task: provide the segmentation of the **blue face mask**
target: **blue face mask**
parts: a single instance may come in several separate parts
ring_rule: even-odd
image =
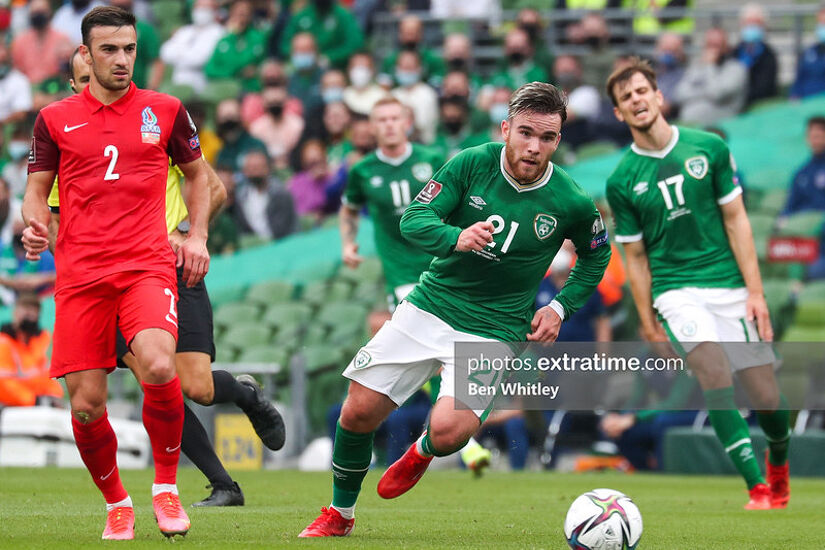
[[[660,54],[658,58],[659,63],[663,66],[670,69],[678,65],[678,61],[675,55],[669,52],[665,52]]]
[[[24,141],[11,141],[8,145],[8,153],[12,160],[17,161],[21,159],[26,156],[29,152],[30,146],[28,142]]]
[[[753,44],[762,41],[764,34],[764,29],[757,25],[748,25],[743,28],[741,33],[741,37],[744,42]]]
[[[305,70],[312,67],[315,62],[315,55],[311,53],[294,53],[291,57],[291,63],[296,70]]]
[[[490,112],[490,117],[491,123],[498,125],[499,124],[508,117],[509,109],[509,105],[506,103],[496,103],[491,107]]]
[[[397,70],[395,74],[396,80],[400,86],[404,87],[411,86],[419,82],[420,78],[420,73],[417,71],[405,71]]]
[[[816,28],[816,35],[818,42],[823,43],[825,43],[825,25],[818,25]]]
[[[334,87],[325,89],[321,92],[323,103],[332,103],[342,101],[343,97],[343,88]]]

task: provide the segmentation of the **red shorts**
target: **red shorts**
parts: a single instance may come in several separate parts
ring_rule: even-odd
[[[177,286],[172,270],[168,275],[160,272],[122,272],[109,275],[86,285],[62,289],[55,294],[55,322],[50,377],[57,378],[71,372],[101,368],[112,370],[116,365],[116,328],[120,329],[129,345],[138,332],[151,328],[159,328],[167,331],[177,340],[178,323],[176,310]]]

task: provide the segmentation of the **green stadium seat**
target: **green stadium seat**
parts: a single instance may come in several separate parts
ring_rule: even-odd
[[[349,299],[353,293],[353,284],[349,281],[341,279],[333,280],[328,289],[326,299],[330,301],[344,301]]]
[[[295,287],[292,283],[285,281],[267,281],[251,286],[246,296],[246,301],[252,303],[257,303],[266,306],[273,304],[286,302],[290,301],[295,293]]]
[[[191,86],[182,84],[175,84],[171,83],[165,83],[161,85],[158,91],[175,97],[185,104],[189,103],[196,96],[195,91]]]
[[[282,326],[277,328],[272,344],[281,348],[293,350],[297,348],[303,336],[304,330],[304,324],[296,324],[292,325]]]
[[[799,293],[797,299],[799,303],[810,301],[825,301],[825,281],[814,281],[806,284]]]
[[[316,306],[326,300],[328,289],[328,285],[326,281],[314,281],[306,284],[302,287],[301,294],[301,301]]]
[[[360,304],[348,302],[331,302],[322,306],[317,316],[318,321],[331,327],[346,326],[363,326],[368,312],[367,308]]]
[[[778,229],[777,234],[785,236],[820,237],[822,230],[825,221],[825,213],[819,212],[801,212],[787,217],[784,224]]]
[[[226,99],[234,99],[240,96],[242,89],[241,85],[238,81],[230,79],[224,79],[220,80],[212,80],[208,82],[206,87],[199,97],[206,102],[215,105]]]
[[[268,306],[261,320],[270,326],[279,328],[306,324],[312,316],[312,309],[310,305],[299,302],[288,302],[284,303],[278,303]]]
[[[246,291],[246,286],[230,286],[217,289],[218,290],[210,289],[208,290],[210,301],[214,309],[217,309],[228,303],[237,302],[241,301]]]
[[[379,304],[385,307],[387,302],[386,290],[383,284],[377,284],[373,282],[365,282],[365,283],[357,285],[352,296],[352,300],[371,308],[374,304]]]
[[[328,339],[329,330],[327,325],[320,322],[320,318],[316,318],[316,320],[310,324],[307,328],[303,338],[303,344],[308,346],[323,345],[327,343]]]
[[[359,284],[366,282],[377,282],[383,277],[383,270],[379,259],[374,257],[369,257],[364,259],[360,265],[356,269],[352,269],[347,266],[342,264],[339,270],[339,277],[353,281]]]
[[[328,367],[335,367],[342,370],[344,365],[342,364],[345,360],[343,352],[340,348],[324,344],[305,346],[300,352],[303,358],[305,371],[310,373]]]
[[[284,349],[267,345],[262,345],[258,346],[251,346],[241,351],[236,362],[245,363],[273,363],[279,365],[282,371],[289,369],[289,362],[290,354],[289,350]]]
[[[214,314],[214,324],[230,328],[234,325],[245,323],[254,322],[258,320],[260,315],[260,309],[257,305],[241,302],[235,302],[226,304],[219,308]]]
[[[268,345],[272,345],[272,332],[270,328],[259,324],[242,324],[234,326],[229,326],[221,341],[221,345],[229,345],[238,349],[243,353],[245,349],[256,346]]]
[[[237,352],[235,348],[231,346],[222,346],[218,345],[216,348],[216,362],[221,363],[234,363],[237,356]]]
[[[774,189],[764,193],[759,201],[758,212],[763,214],[770,215],[775,217],[783,208],[787,197],[787,189]]]

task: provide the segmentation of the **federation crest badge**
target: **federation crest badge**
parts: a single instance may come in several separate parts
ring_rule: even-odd
[[[685,161],[685,167],[689,175],[696,179],[703,179],[707,173],[709,165],[708,160],[704,155],[690,158]]]
[[[157,144],[160,142],[161,130],[156,116],[149,105],[143,109],[141,116],[142,120],[141,131],[141,141],[144,143]]]
[[[353,360],[354,368],[359,369],[363,368],[369,365],[372,359],[370,354],[366,350],[362,348],[357,354]]]
[[[548,214],[541,213],[536,216],[534,220],[534,230],[536,235],[540,240],[544,240],[553,234],[558,224],[557,219],[554,217]]]
[[[418,181],[423,182],[428,182],[431,178],[433,174],[433,170],[432,166],[428,163],[424,162],[420,162],[413,165],[411,171],[413,175]]]

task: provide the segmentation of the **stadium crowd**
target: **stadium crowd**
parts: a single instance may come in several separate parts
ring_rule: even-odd
[[[201,149],[227,188],[227,203],[210,230],[209,251],[216,255],[317,227],[339,210],[349,168],[376,147],[367,116],[374,104],[388,93],[402,101],[413,123],[410,140],[437,148],[446,160],[467,147],[502,139],[500,129],[512,91],[534,80],[554,83],[566,92],[570,103],[562,137],[566,148],[554,159],[565,164],[584,157],[589,144],[623,146],[631,141],[627,128],[616,120],[603,82],[625,59],[606,19],[595,10],[564,26],[548,20],[547,12],[522,8],[515,20],[496,24],[494,14],[511,7],[505,1],[461,2],[450,0],[383,2],[376,0],[309,0],[305,2],[249,0],[191,0],[187,2],[132,0],[73,0],[61,3],[47,0],[14,0],[0,5],[0,299],[9,306],[18,292],[48,293],[54,284],[54,261],[47,252],[37,264],[25,262],[19,243],[23,226],[18,214],[26,180],[27,158],[35,115],[44,106],[69,95],[70,59],[80,40],[80,20],[90,9],[108,2],[137,14],[138,49],[134,80],[139,87],[164,91],[182,99],[200,131]],[[767,15],[759,5],[743,6],[736,36],[714,26],[695,38],[691,18],[660,18],[643,11],[633,22],[634,31],[649,38],[668,118],[703,128],[743,112],[758,102],[781,95],[778,57],[767,32]],[[825,119],[816,118],[807,129],[814,157],[794,178],[783,217],[805,209],[825,209]],[[620,309],[622,273],[605,283],[577,325],[565,325],[571,339],[611,340],[609,315]],[[797,99],[825,92],[825,11],[818,12],[815,40],[803,53],[787,97]],[[497,41],[501,54],[496,65],[479,66],[470,35],[448,19],[491,18],[481,26]],[[399,14],[396,47],[389,52],[370,49],[376,12]],[[492,437],[506,431],[508,441],[527,441],[524,417],[493,419],[487,427]],[[578,47],[578,55],[554,52],[545,42],[549,30],[561,31],[564,43]],[[562,265],[543,287],[538,300],[548,303],[569,271]],[[447,21],[435,41],[418,14],[426,11]],[[604,432],[618,442],[631,428],[613,417]],[[638,8],[637,2],[604,2],[602,7]],[[580,2],[560,0],[554,8],[578,9]],[[514,453],[514,469],[524,465],[524,456]]]

